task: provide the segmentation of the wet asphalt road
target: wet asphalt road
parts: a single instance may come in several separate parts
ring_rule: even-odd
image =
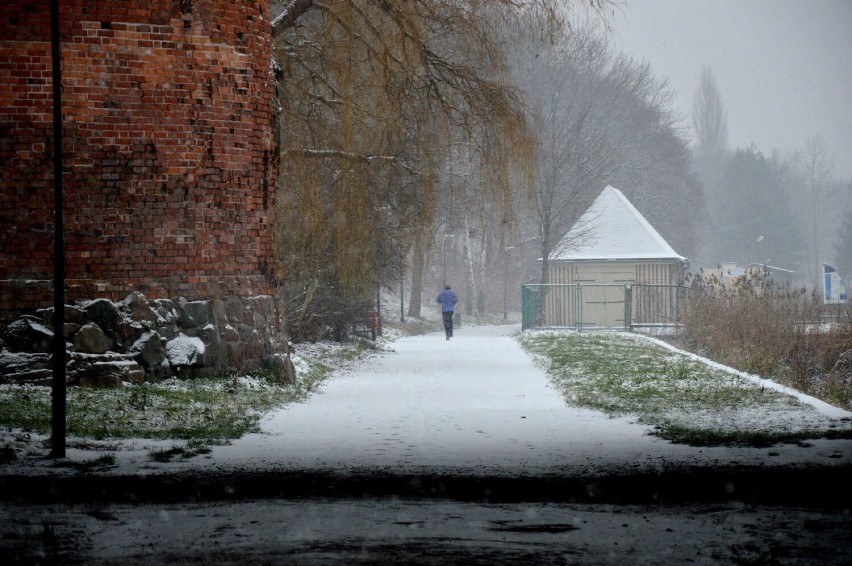
[[[852,500],[839,489],[851,470],[793,470],[729,469],[721,470],[683,470],[656,475],[568,478],[523,478],[293,475],[76,478],[5,478],[0,484],[0,557],[12,564],[436,564],[852,564]]]

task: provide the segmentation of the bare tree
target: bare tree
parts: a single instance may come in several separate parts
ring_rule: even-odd
[[[811,274],[810,280],[814,283],[814,289],[821,289],[821,263],[831,251],[831,231],[827,229],[830,224],[835,224],[832,211],[845,209],[845,203],[840,202],[839,186],[834,177],[834,163],[828,152],[824,142],[819,135],[807,139],[804,150],[796,157],[797,169],[803,189],[799,194],[800,211],[805,212],[805,224],[808,234],[808,251]]]
[[[589,28],[576,28],[561,36],[534,33],[527,43],[528,49],[515,56],[516,77],[526,94],[531,119],[539,141],[537,189],[523,228],[526,237],[533,236],[540,242],[541,280],[548,281],[550,259],[560,246],[570,247],[578,243],[563,240],[563,236],[607,183],[623,181],[628,192],[634,184],[636,195],[643,197],[646,210],[654,208],[668,197],[654,181],[663,169],[655,165],[664,151],[651,151],[650,147],[682,148],[673,154],[686,162],[685,143],[675,134],[671,115],[665,110],[669,97],[665,83],[655,78],[646,64],[637,64],[627,57],[612,52],[604,38]],[[682,174],[688,175],[687,167],[681,167]],[[665,166],[671,165],[670,159],[663,159]],[[580,231],[578,238],[589,236]]]
[[[843,220],[841,224],[838,228],[838,236],[835,246],[835,259],[838,267],[846,278],[848,289],[852,289],[852,203],[848,199],[847,203],[843,210]],[[852,195],[852,183],[847,182],[844,190],[847,195]]]

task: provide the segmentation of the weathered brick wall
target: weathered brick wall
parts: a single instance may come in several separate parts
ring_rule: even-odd
[[[117,2],[102,0],[64,0],[60,3],[63,75],[65,234],[69,299],[103,297],[119,299],[136,289],[150,298],[184,296],[189,299],[270,293],[267,267],[272,261],[274,194],[277,165],[274,130],[274,83],[271,74],[271,33],[267,0],[149,0],[145,2]],[[0,310],[49,305],[53,270],[52,91],[48,0],[6,0],[0,15],[0,184]],[[45,301],[37,305],[22,305],[22,301]]]

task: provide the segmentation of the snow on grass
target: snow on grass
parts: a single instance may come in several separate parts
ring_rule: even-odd
[[[645,337],[619,333],[587,333],[543,331],[526,333],[518,338],[521,344],[539,358],[569,403],[607,412],[612,415],[636,415],[641,422],[655,427],[655,434],[673,441],[696,445],[709,444],[750,444],[761,445],[823,437],[852,438],[852,415],[839,409],[820,406],[820,402],[767,381],[761,380],[664,345]]]
[[[828,415],[802,400],[750,378],[633,335],[551,332],[526,332],[517,337],[547,369],[552,380],[532,366],[506,328],[466,326],[451,343],[438,334],[410,337],[386,348],[395,333],[371,342],[296,344],[292,356],[299,378],[294,386],[279,386],[263,375],[167,381],[112,390],[69,389],[69,460],[94,470],[112,466],[102,453],[113,453],[119,470],[153,474],[159,463],[193,458],[191,466],[270,466],[336,465],[345,460],[353,466],[391,465],[434,466],[438,460],[452,469],[466,469],[473,463],[500,471],[511,461],[522,469],[549,469],[553,466],[599,466],[602,456],[615,463],[644,458],[655,466],[661,459],[698,457],[692,449],[649,437],[635,420],[655,428],[658,435],[682,444],[715,444],[716,448],[702,450],[710,459],[724,456],[719,450],[736,450],[738,461],[751,446],[800,441],[807,438],[850,436],[849,418]],[[18,461],[14,469],[31,471],[52,466],[35,457],[49,451],[50,388],[4,384],[0,388],[0,447],[15,450]],[[362,366],[356,363],[375,351],[384,351]],[[789,454],[791,462],[815,456]],[[797,445],[772,450],[799,450]],[[338,368],[335,379],[323,380]]]
[[[365,343],[347,343],[321,342],[313,344],[298,344],[292,358],[296,371],[296,384],[286,386],[273,382],[272,376],[262,371],[249,375],[216,378],[170,379],[155,383],[125,383],[121,389],[94,389],[74,387],[67,388],[67,444],[91,458],[91,451],[131,449],[136,445],[153,450],[151,457],[159,461],[180,455],[184,458],[205,453],[207,444],[223,444],[257,430],[260,419],[272,409],[304,400],[319,387],[329,373],[364,354],[369,349]],[[0,384],[0,448],[13,449],[18,456],[45,456],[50,448],[51,414],[51,387],[26,384]],[[181,351],[169,352],[179,358],[185,352],[185,362],[190,364],[192,355],[204,351],[200,339],[182,336],[168,343]]]

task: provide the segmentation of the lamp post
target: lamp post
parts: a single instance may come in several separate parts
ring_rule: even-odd
[[[504,300],[503,319],[507,321],[508,291],[507,287],[508,279],[508,260],[512,250],[516,248],[513,246],[506,246],[504,249]]]
[[[451,238],[454,237],[454,234],[444,234],[442,243],[443,267],[443,284],[445,287],[447,283],[446,270],[446,244],[447,238]]]
[[[54,281],[53,285],[54,299],[54,331],[52,367],[51,434],[51,456],[55,458],[66,458],[66,428],[67,406],[65,344],[63,337],[64,327],[65,276],[64,225],[64,200],[62,179],[63,159],[63,135],[62,122],[60,17],[58,0],[50,0],[53,107],[53,115],[54,199]]]

